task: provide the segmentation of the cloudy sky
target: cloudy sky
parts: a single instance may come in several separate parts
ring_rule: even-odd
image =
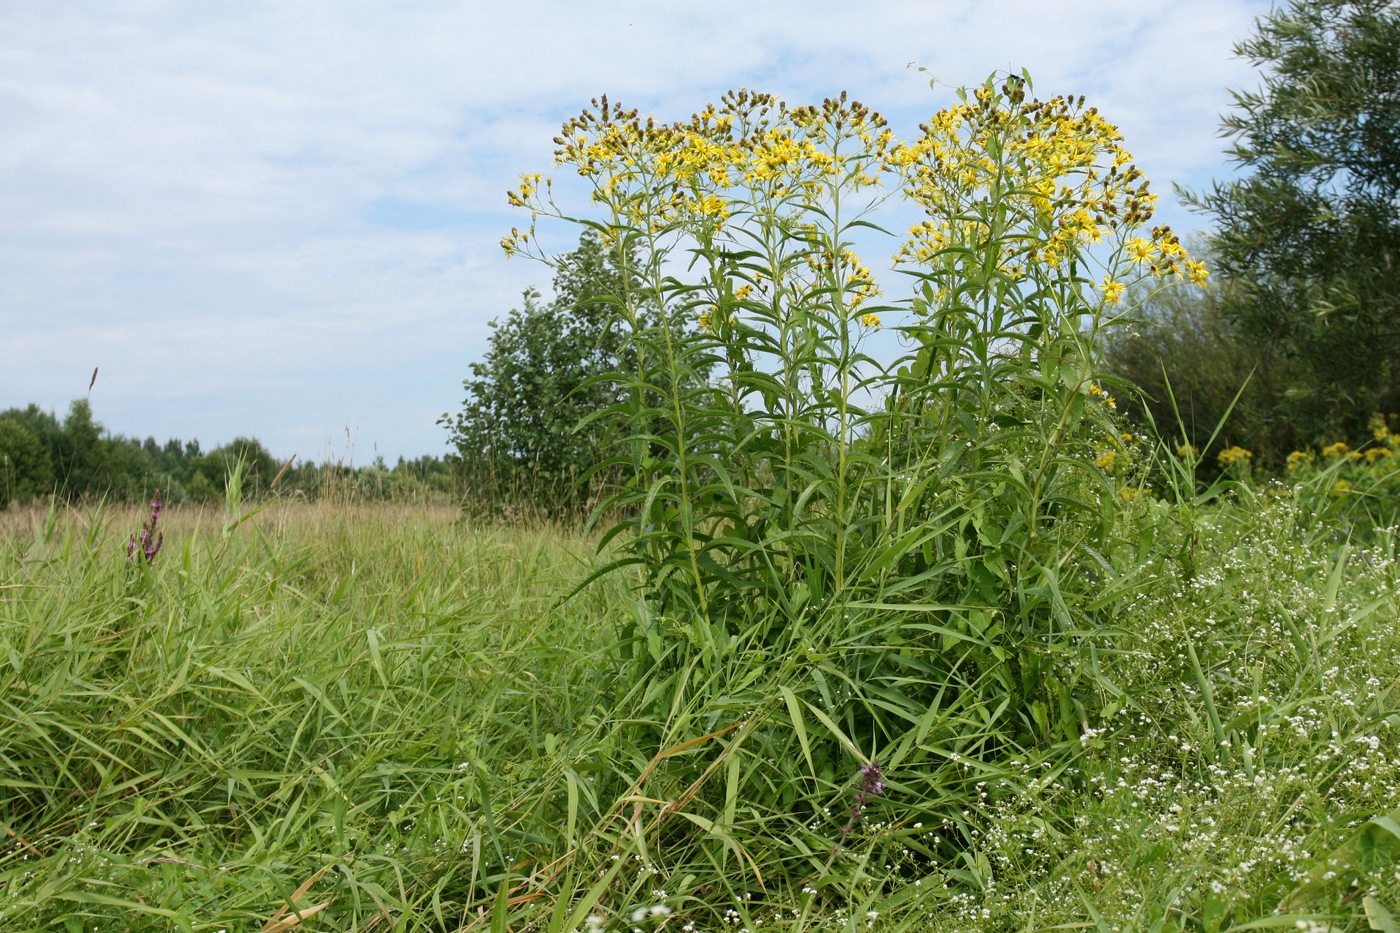
[[[1116,124],[1163,200],[1159,216],[1184,234],[1205,222],[1174,203],[1172,182],[1198,188],[1231,172],[1216,132],[1232,88],[1254,88],[1259,76],[1230,49],[1270,7],[1268,0],[869,0],[710,0],[698,3],[444,0],[14,0],[0,4],[0,409],[36,403],[61,415],[100,369],[90,397],[96,417],[115,434],[199,439],[207,449],[240,436],[257,436],[278,456],[355,461],[446,453],[446,433],[433,422],[462,401],[461,381],[485,349],[489,322],[518,303],[522,288],[549,285],[549,270],[526,260],[505,260],[497,241],[519,218],[504,199],[521,171],[548,171],[558,126],[600,93],[664,120],[682,119],[731,88],[767,89],[796,106],[844,91],[882,113],[902,136],[952,99],[951,86],[980,83],[992,71],[1029,69],[1038,95],[1083,94]]]

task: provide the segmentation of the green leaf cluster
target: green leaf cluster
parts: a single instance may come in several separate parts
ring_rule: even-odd
[[[1288,389],[1269,399],[1264,422],[1294,421],[1305,443],[1361,438],[1372,413],[1400,411],[1400,204],[1400,7],[1390,0],[1294,0],[1258,20],[1255,35],[1237,44],[1236,52],[1264,70],[1259,89],[1234,93],[1236,108],[1223,122],[1243,176],[1190,199],[1217,222],[1209,243],[1219,270],[1231,285],[1221,296],[1226,317],[1237,324],[1244,339],[1273,348],[1293,363]]]
[[[618,435],[615,422],[608,414],[624,397],[612,375],[629,363],[627,339],[610,301],[631,289],[627,260],[605,246],[596,234],[586,231],[575,250],[556,259],[553,300],[546,300],[534,289],[525,291],[521,307],[492,322],[488,349],[483,360],[471,364],[471,377],[464,381],[466,395],[460,412],[443,415],[439,422],[450,431],[465,502],[471,509],[559,519],[580,518],[615,479],[615,472],[598,466],[607,460]]]
[[[381,460],[360,468],[329,462],[320,464],[296,458],[290,463],[280,461],[256,438],[240,437],[207,451],[195,440],[169,439],[162,444],[151,436],[143,440],[108,433],[94,417],[88,399],[75,400],[63,420],[36,405],[0,411],[0,509],[54,497],[64,501],[144,501],[159,491],[165,503],[212,503],[223,499],[232,465],[243,462],[241,494],[258,499],[274,492],[311,499],[330,498],[371,500],[449,496],[453,477],[444,459],[428,456],[409,461],[402,458],[391,468]]]

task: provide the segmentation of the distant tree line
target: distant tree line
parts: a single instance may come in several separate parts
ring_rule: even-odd
[[[33,404],[0,412],[0,508],[55,497],[62,501],[133,501],[147,498],[159,490],[166,503],[201,503],[221,500],[234,467],[241,462],[242,491],[245,496],[274,494],[312,498],[339,496],[373,500],[446,496],[454,491],[454,469],[447,460],[430,456],[398,461],[392,468],[379,457],[369,466],[357,467],[297,460],[289,464],[277,460],[258,439],[240,438],[205,452],[197,440],[170,439],[161,444],[153,436],[142,440],[109,434],[94,417],[87,399],[73,401],[64,419]]]

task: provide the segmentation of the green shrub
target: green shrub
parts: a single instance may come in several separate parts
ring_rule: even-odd
[[[476,511],[564,519],[584,517],[616,480],[616,472],[602,465],[616,441],[618,428],[608,414],[623,398],[612,375],[628,363],[628,343],[608,305],[612,295],[629,291],[634,259],[604,246],[596,234],[585,230],[577,249],[555,260],[554,300],[545,302],[533,289],[525,293],[522,307],[492,323],[486,359],[471,365],[472,377],[463,383],[468,394],[459,413],[443,415],[439,422],[449,429],[467,506]],[[641,320],[651,323],[651,310],[641,309]]]
[[[1278,345],[1245,336],[1226,316],[1228,286],[1213,282],[1210,288],[1200,290],[1162,289],[1145,295],[1131,325],[1114,329],[1101,344],[1104,370],[1138,389],[1123,394],[1122,411],[1135,424],[1156,425],[1177,443],[1187,443],[1196,449],[1207,472],[1213,472],[1218,451],[1237,444],[1252,451],[1261,465],[1270,470],[1282,469],[1288,452],[1312,442],[1302,434],[1285,396],[1298,377],[1297,367]]]
[[[620,279],[629,286],[611,297],[635,367],[618,375],[628,429],[616,456],[623,484],[598,512],[617,559],[606,569],[637,573],[641,598],[619,644],[618,712],[640,757],[634,783],[620,789],[634,813],[616,845],[748,865],[755,886],[837,885],[846,897],[865,883],[862,858],[891,843],[942,856],[901,829],[915,823],[946,826],[945,839],[958,838],[964,808],[1013,757],[1066,767],[1103,687],[1092,645],[1106,630],[1116,588],[1135,571],[1113,548],[1125,485],[1102,465],[1108,449],[1123,447],[1110,388],[1098,382],[1096,346],[1121,317],[1128,287],[1148,278],[1205,278],[1165,226],[1139,237],[1154,199],[1111,125],[1080,100],[1030,100],[1025,78],[964,92],[910,143],[897,142],[879,115],[845,97],[791,110],[771,96],[739,91],[685,122],[664,125],[602,100],[563,128],[556,157],[589,181],[603,217],[585,223],[635,264]],[[875,227],[884,178],[926,212],[894,256],[913,284],[912,299],[890,306],[850,241]],[[540,175],[526,175],[510,200],[539,217],[563,218]],[[901,356],[885,367],[867,349],[882,325],[899,332]],[[874,784],[900,798],[894,834],[866,832],[886,817]],[[536,253],[533,226],[505,238],[507,252]],[[688,317],[702,328],[697,341],[678,323]]]

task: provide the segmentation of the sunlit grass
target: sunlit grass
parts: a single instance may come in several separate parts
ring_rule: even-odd
[[[224,537],[222,516],[170,510],[164,551],[149,569],[125,559],[125,535],[111,512],[66,512],[0,544],[0,786],[0,824],[9,842],[0,875],[0,927],[107,926],[116,918],[142,929],[247,927],[271,919],[305,880],[318,878],[298,904],[326,904],[332,929],[383,928],[388,918],[420,912],[442,925],[459,925],[509,861],[520,825],[543,815],[520,804],[526,788],[553,764],[545,737],[559,733],[588,695],[573,683],[587,679],[603,627],[595,598],[574,600],[565,617],[555,606],[581,574],[584,544],[550,532],[463,528],[448,512],[294,507],[268,509]]]
[[[618,579],[563,602],[591,565],[591,543],[562,532],[466,526],[448,511],[274,506],[223,536],[223,514],[167,512],[166,547],[150,568],[126,561],[125,540],[145,516],[98,510],[15,517],[0,549],[0,925],[3,929],[292,929],[298,908],[312,930],[602,929],[1046,929],[1070,923],[1105,929],[1225,929],[1257,919],[1366,930],[1366,904],[1394,906],[1400,859],[1380,844],[1365,865],[1323,863],[1372,819],[1400,805],[1400,639],[1392,536],[1363,545],[1308,531],[1290,500],[1260,498],[1206,509],[1190,536],[1149,503],[1135,519],[1158,537],[1111,637],[1102,637],[1105,715],[1083,725],[1082,752],[1068,769],[1026,758],[951,766],[976,792],[959,826],[921,825],[903,814],[920,792],[894,762],[854,834],[843,836],[857,784],[839,774],[809,832],[792,835],[782,799],[670,801],[692,819],[720,813],[710,831],[734,842],[707,849],[665,829],[668,807],[636,791],[677,755],[714,760],[724,783],[807,769],[807,764],[723,756],[724,735],[670,750],[653,744],[659,727],[629,717],[647,698],[619,691],[613,643],[637,605]],[[787,877],[755,877],[753,863],[786,865]],[[1205,708],[1207,684],[1225,745]]]

